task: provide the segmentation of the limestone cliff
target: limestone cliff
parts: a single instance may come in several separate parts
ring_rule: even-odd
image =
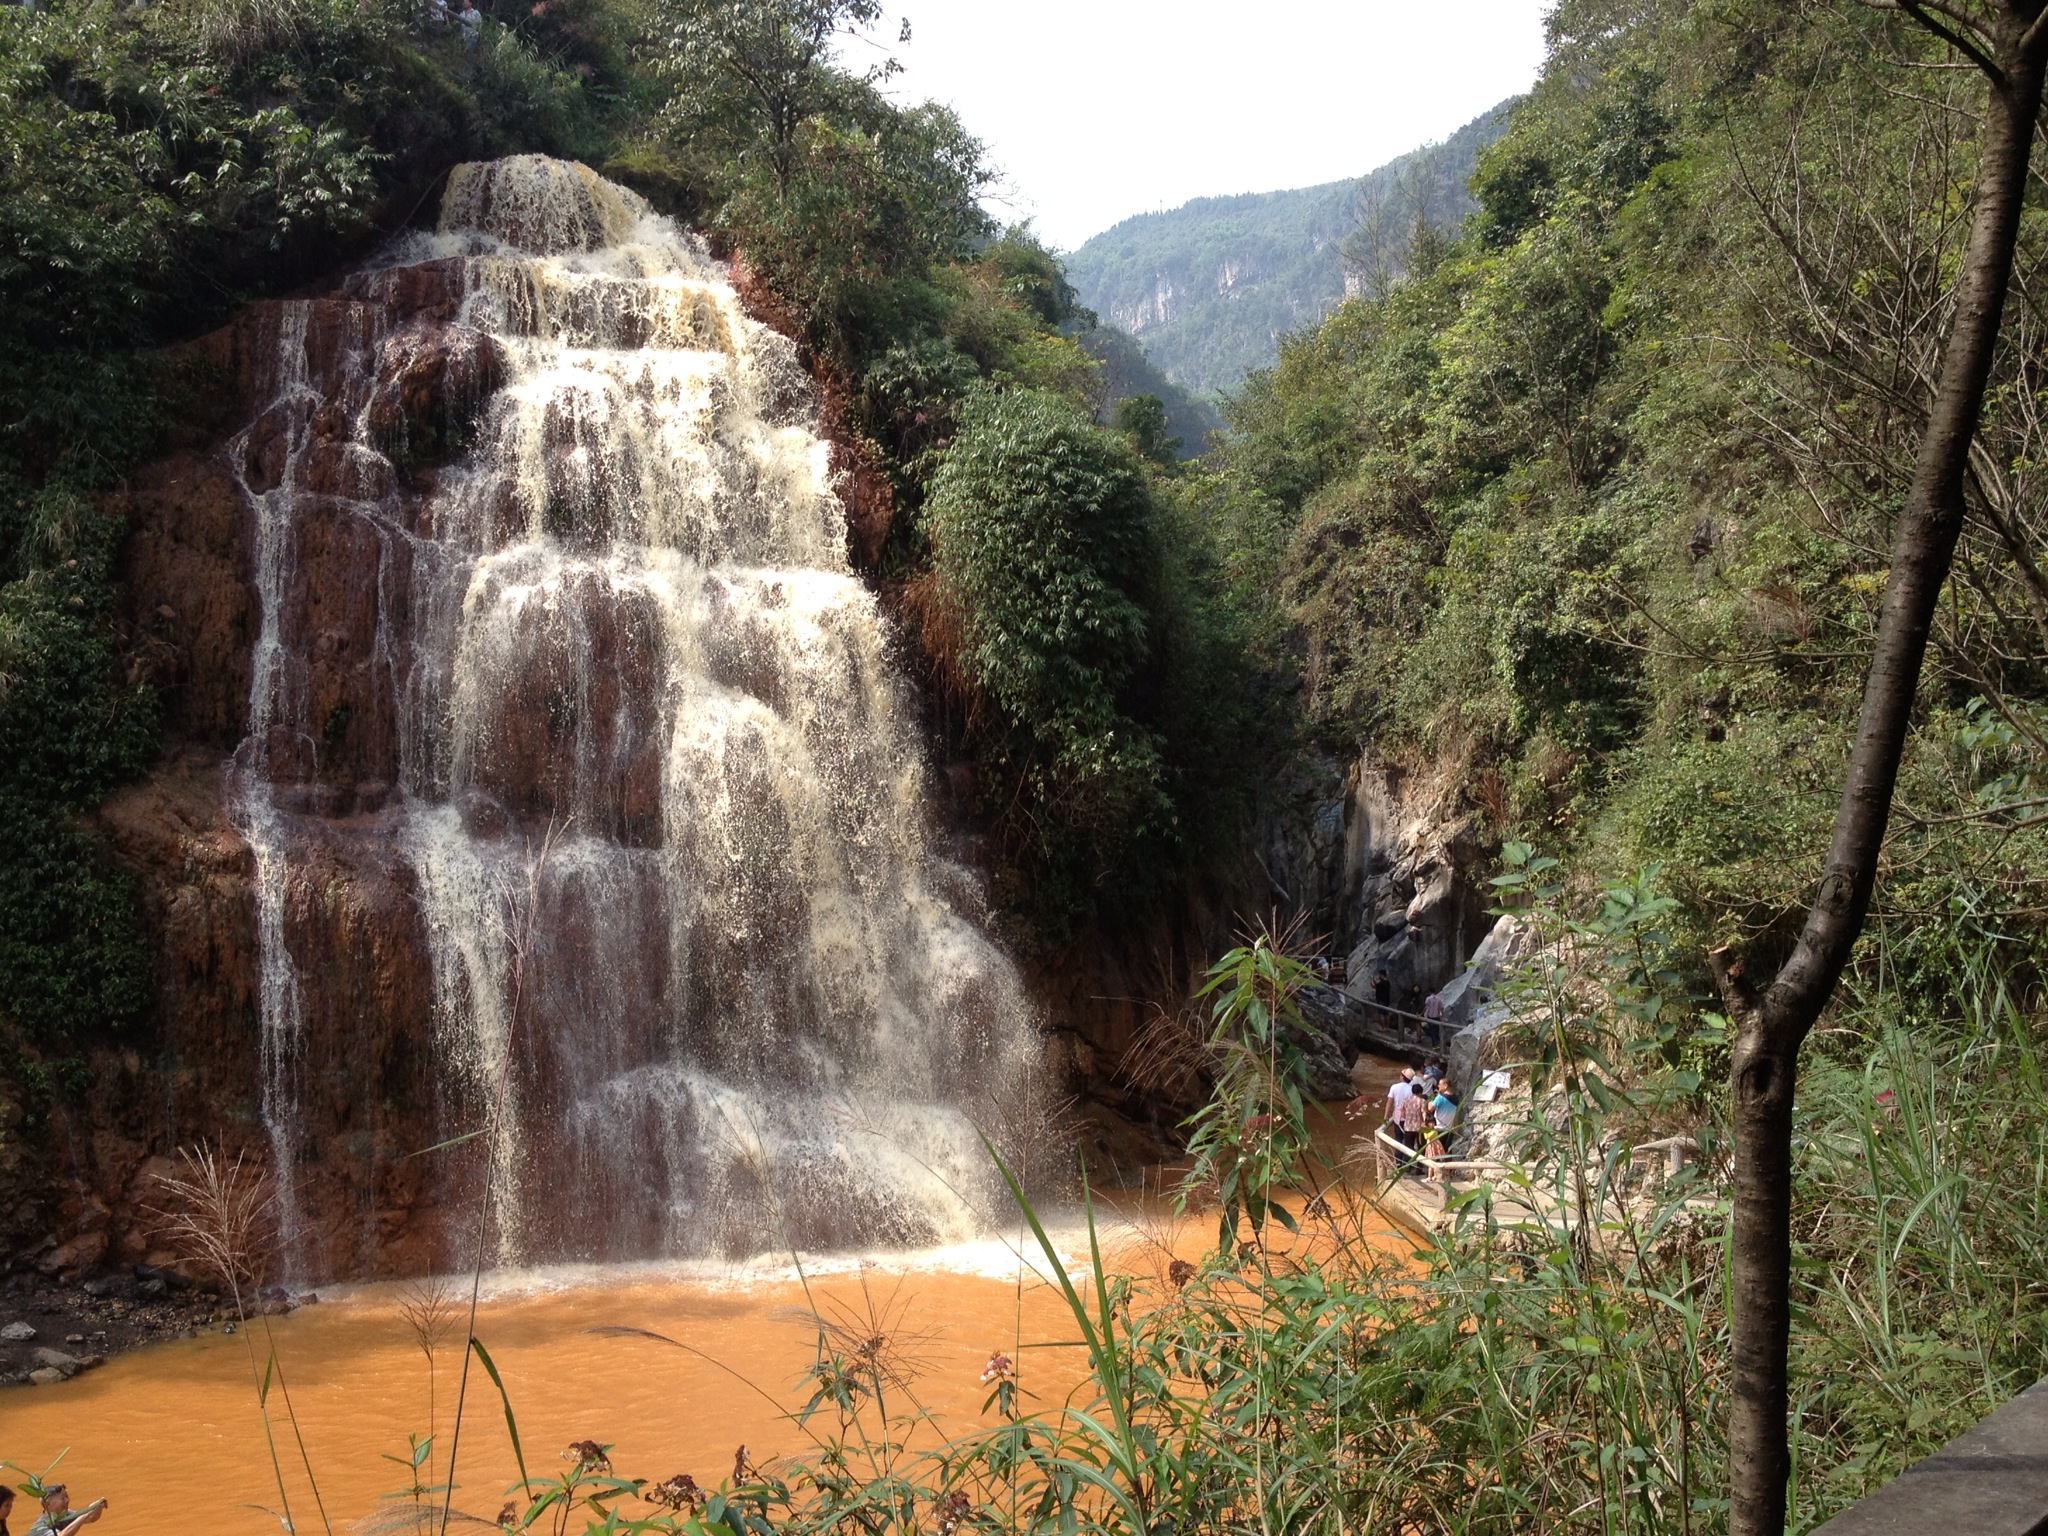
[[[1397,764],[1367,755],[1343,763],[1325,758],[1305,763],[1270,799],[1259,822],[1253,861],[1265,908],[1286,916],[1300,914],[1322,953],[1345,962],[1347,995],[1359,1001],[1371,999],[1373,979],[1382,968],[1388,973],[1393,1007],[1417,1013],[1424,998],[1457,977],[1494,924],[1486,879],[1489,853],[1475,816],[1460,807],[1448,772]]]

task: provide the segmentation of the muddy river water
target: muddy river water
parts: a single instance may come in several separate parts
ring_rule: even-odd
[[[845,1337],[887,1336],[909,1380],[909,1406],[931,1413],[931,1439],[981,1423],[982,1374],[994,1352],[1012,1357],[1037,1410],[1088,1397],[1086,1359],[1065,1304],[1034,1247],[996,1240],[876,1262],[821,1260],[798,1273],[787,1259],[739,1268],[629,1266],[486,1275],[475,1329],[501,1371],[532,1472],[560,1472],[562,1449],[575,1440],[610,1442],[621,1474],[659,1480],[684,1471],[709,1486],[730,1475],[740,1446],[755,1464],[802,1453],[816,1442],[794,1422],[817,1351],[821,1319]],[[436,1427],[434,1466],[443,1462],[462,1362],[463,1315],[457,1314],[432,1372],[402,1309],[417,1289],[382,1283],[322,1291],[322,1302],[247,1327],[139,1349],[63,1384],[0,1390],[0,1457],[38,1471],[67,1447],[60,1473],[79,1502],[107,1496],[111,1506],[93,1536],[133,1532],[252,1536],[278,1532],[277,1495],[254,1385],[273,1347],[282,1379],[269,1399],[297,1531],[321,1530],[312,1482],[337,1533],[376,1513],[411,1477],[401,1462],[408,1434]],[[472,1368],[462,1428],[456,1507],[490,1517],[517,1474],[498,1391]],[[1175,1219],[1162,1201],[1138,1199],[1103,1217],[1110,1266],[1158,1277],[1174,1257],[1198,1258],[1216,1233],[1210,1218]],[[1070,1219],[1054,1232],[1063,1254],[1077,1267],[1085,1258],[1085,1231]],[[591,1331],[620,1326],[663,1334],[676,1344]],[[286,1391],[305,1445],[303,1458],[282,1410]],[[1379,1221],[1385,1243],[1406,1248],[1408,1236]],[[467,1305],[467,1277],[453,1282],[453,1299]]]

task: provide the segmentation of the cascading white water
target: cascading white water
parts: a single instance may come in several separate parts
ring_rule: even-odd
[[[501,1258],[602,1257],[956,1240],[988,1219],[1000,1188],[978,1134],[1028,1116],[1038,1039],[1013,969],[972,920],[973,884],[928,847],[921,761],[874,597],[850,571],[827,449],[805,418],[806,387],[789,343],[747,317],[719,267],[638,198],[576,165],[525,157],[457,168],[437,232],[392,252],[392,266],[462,259],[461,324],[490,339],[503,379],[479,411],[473,444],[410,513],[382,493],[346,502],[379,541],[377,659],[396,723],[402,834],[430,951],[446,1136],[476,1129],[503,1097],[493,1154]],[[301,1015],[279,894],[295,842],[272,786],[284,755],[318,758],[318,730],[292,691],[293,656],[313,639],[279,617],[308,406],[283,415],[290,446],[276,487],[249,490],[257,509],[262,625],[252,669],[251,738],[238,758],[239,824],[257,853],[267,1117],[282,1174],[295,1150],[292,1065]],[[304,393],[304,331],[279,325],[278,400]],[[373,361],[338,403],[356,421],[350,452],[369,456]],[[359,463],[348,481],[359,493],[390,485],[388,468]],[[370,360],[391,338],[366,332],[351,347]]]

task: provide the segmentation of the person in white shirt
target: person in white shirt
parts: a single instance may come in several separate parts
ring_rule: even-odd
[[[1405,1141],[1400,1129],[1402,1124],[1401,1107],[1414,1091],[1414,1068],[1404,1067],[1400,1075],[1389,1087],[1386,1097],[1385,1122],[1395,1128],[1396,1136]]]

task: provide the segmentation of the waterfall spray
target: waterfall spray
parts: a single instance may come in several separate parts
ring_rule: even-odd
[[[941,859],[928,838],[924,762],[875,599],[847,565],[845,521],[793,347],[746,315],[718,264],[641,200],[579,166],[524,157],[456,168],[434,233],[408,236],[349,290],[369,296],[458,270],[452,316],[399,325],[371,302],[342,350],[345,377],[306,379],[304,320],[280,319],[271,422],[285,449],[243,476],[257,524],[259,631],[252,668],[249,737],[236,757],[238,825],[256,853],[267,1124],[284,1192],[295,1157],[304,956],[292,950],[311,817],[326,814],[323,720],[299,674],[325,637],[289,581],[304,507],[353,521],[377,549],[375,641],[359,662],[392,725],[395,786],[373,827],[333,817],[322,837],[383,837],[403,862],[430,957],[442,1135],[495,1125],[486,1162],[499,1261],[745,1252],[774,1243],[759,1218],[773,1197],[796,1242],[815,1247],[953,1241],[983,1227],[1002,1197],[974,1128],[1029,1098],[1038,1038],[1014,969],[981,929],[973,880]],[[509,937],[533,839],[563,825],[529,891],[531,946],[516,956]],[[465,379],[422,416],[411,379]],[[261,459],[255,426],[232,449],[238,464]],[[526,1022],[514,1033],[510,984],[518,970]]]

